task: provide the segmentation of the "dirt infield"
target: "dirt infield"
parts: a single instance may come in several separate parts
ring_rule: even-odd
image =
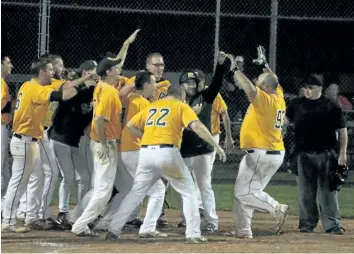
[[[289,217],[284,227],[284,233],[280,235],[274,235],[274,220],[269,216],[257,213],[254,218],[253,225],[254,239],[246,240],[242,240],[224,236],[221,234],[232,229],[232,221],[230,212],[217,212],[221,219],[220,232],[212,235],[206,235],[208,238],[208,244],[190,245],[184,244],[184,231],[175,227],[179,220],[179,211],[169,210],[168,217],[172,225],[162,231],[169,233],[169,239],[137,239],[138,230],[123,233],[121,239],[116,242],[105,242],[104,237],[105,233],[102,233],[99,239],[82,238],[74,236],[69,232],[37,231],[24,234],[14,234],[10,233],[2,234],[2,244],[1,249],[2,253],[20,252],[35,253],[78,253],[133,252],[167,253],[176,252],[270,252],[354,252],[354,220],[344,220],[343,225],[347,230],[344,236],[335,236],[322,233],[322,229],[320,226],[316,229],[316,233],[306,234],[297,232],[297,217]]]

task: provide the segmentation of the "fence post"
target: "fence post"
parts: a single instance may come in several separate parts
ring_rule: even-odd
[[[38,57],[49,52],[49,28],[50,8],[50,0],[41,0],[40,2],[39,23],[38,46]]]
[[[220,24],[220,14],[221,4],[221,0],[216,0],[216,6],[215,23],[215,30],[214,47],[214,70],[215,70],[217,62],[219,49],[219,42]]]
[[[269,64],[271,68],[275,73],[276,71],[276,62],[277,44],[277,40],[278,12],[278,0],[272,0],[271,5],[271,13],[270,28],[270,32],[269,51]]]

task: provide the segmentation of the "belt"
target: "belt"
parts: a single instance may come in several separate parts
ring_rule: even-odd
[[[322,151],[304,151],[304,153],[313,154],[321,154],[327,152],[329,152],[329,150],[326,150]]]
[[[266,150],[266,154],[271,155],[280,155],[281,153],[281,151],[268,150],[267,152]],[[252,150],[247,150],[247,153],[253,153],[256,151]]]
[[[14,133],[13,136],[17,138],[21,139],[25,138],[23,136],[16,133]],[[32,138],[31,141],[35,142],[39,139],[36,138]]]
[[[141,148],[146,148],[150,146],[159,146],[161,148],[173,148],[174,146],[175,145],[167,144],[161,144],[159,145],[141,145]]]

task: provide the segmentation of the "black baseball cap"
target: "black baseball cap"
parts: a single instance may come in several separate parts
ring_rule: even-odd
[[[73,69],[74,72],[78,74],[82,72],[82,71],[91,70],[92,70],[97,67],[97,62],[93,60],[86,60],[86,61],[82,63],[79,67],[80,68]]]
[[[312,86],[310,85],[318,86],[322,87],[323,86],[323,82],[322,81],[318,76],[314,75],[311,75],[305,80],[304,85]]]
[[[202,70],[198,69],[194,70],[194,71],[197,75],[199,80],[205,80],[205,76],[206,77],[204,72]]]
[[[198,79],[198,74],[196,72],[192,71],[186,71],[182,73],[180,77],[180,84],[188,82],[190,79],[194,79],[197,83],[200,82],[199,77]]]
[[[105,57],[98,63],[97,70],[97,74],[101,76],[103,73],[104,75],[106,71],[119,64],[122,60],[119,58]]]

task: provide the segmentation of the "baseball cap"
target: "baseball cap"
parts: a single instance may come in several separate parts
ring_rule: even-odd
[[[97,68],[97,62],[93,60],[86,60],[86,61],[82,63],[79,67],[80,68],[73,69],[74,72],[78,74],[85,70],[93,70],[96,66]]]
[[[205,80],[205,76],[206,77],[204,72],[201,70],[199,69],[194,70],[195,74],[196,73],[199,80]]]
[[[97,69],[97,74],[100,75],[105,74],[106,71],[117,65],[121,62],[121,59],[119,58],[104,57],[98,64]]]
[[[304,84],[306,85],[310,85],[321,86],[321,87],[323,86],[323,82],[322,81],[318,76],[314,75],[310,75],[305,81]]]
[[[198,82],[200,81],[197,75],[198,74],[193,71],[186,71],[181,74],[179,82],[180,84],[188,82],[191,79],[197,80],[195,81]]]

